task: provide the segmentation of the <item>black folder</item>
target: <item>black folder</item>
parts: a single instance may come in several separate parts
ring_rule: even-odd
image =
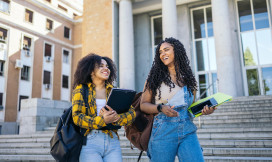
[[[132,90],[126,89],[113,88],[110,93],[108,98],[107,105],[109,106],[119,114],[127,112],[129,109],[136,94],[136,91]]]

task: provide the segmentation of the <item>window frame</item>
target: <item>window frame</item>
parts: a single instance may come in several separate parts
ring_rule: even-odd
[[[154,19],[161,18],[162,18],[162,14],[154,16],[151,16],[150,20],[151,18],[151,25],[150,23],[151,27],[151,37],[152,49],[152,53],[151,66],[152,64],[152,63],[155,57],[155,51],[156,53],[155,49],[157,45],[155,43],[154,38],[155,40],[154,31]],[[162,31],[162,36],[163,34],[163,29]]]
[[[0,77],[4,77],[5,73],[5,61],[1,60],[0,61]]]
[[[239,13],[238,2],[244,0],[235,0],[236,24],[237,22],[237,32],[239,44],[239,50],[241,63],[242,69],[243,80],[244,92],[246,96],[249,96],[248,84],[247,77],[247,70],[251,70],[255,69],[257,70],[258,80],[260,95],[265,95],[264,92],[264,84],[262,78],[263,80],[262,68],[271,67],[272,67],[272,63],[270,64],[260,65],[259,58],[259,54],[258,49],[256,32],[258,31],[270,29],[270,36],[272,40],[272,29],[271,10],[270,5],[271,5],[268,0],[266,0],[266,6],[267,8],[269,25],[271,25],[268,28],[256,29],[255,18],[254,11],[253,0],[249,0],[250,2],[251,12],[253,24],[253,29],[248,31],[245,31],[241,32],[241,29],[239,19]],[[245,66],[243,49],[242,40],[241,34],[244,33],[250,33],[248,32],[252,32],[254,33],[255,43],[256,48],[258,65],[246,66]]]
[[[9,15],[10,13],[11,6],[10,8],[11,4],[11,0],[0,0],[1,1],[3,2],[1,3],[6,3],[3,1],[8,1],[8,11],[5,11],[0,9],[0,12],[4,13]]]
[[[25,14],[24,21],[31,24],[34,24],[34,11],[31,10],[27,8],[25,8]],[[27,10],[31,12],[32,12],[32,22],[26,20],[26,18]]]
[[[21,70],[21,75],[20,79],[26,81],[30,81],[30,66],[23,65],[23,68]]]
[[[69,27],[65,26],[64,26],[63,30],[64,28],[64,36],[63,34],[64,38],[71,40],[71,29]],[[69,29],[69,38],[66,37],[65,34],[66,33],[65,30],[66,28]]]
[[[50,84],[51,86],[51,74],[52,76],[51,71],[45,70],[43,70],[43,84],[45,85],[46,84]],[[48,71],[49,75],[49,81],[48,83],[48,79],[44,79],[47,78],[45,76]]]
[[[54,21],[48,18],[46,18],[45,25],[45,29],[48,31],[53,32],[54,30]],[[51,29],[48,29],[47,26],[47,22],[50,21],[52,22],[51,27]]]
[[[69,76],[64,74],[62,74],[62,88],[69,89]],[[67,84],[64,84],[64,77],[67,77]],[[65,79],[65,81],[66,81],[66,80]],[[66,85],[67,85],[67,86],[66,87]]]
[[[207,89],[209,85],[213,83],[213,74],[216,74],[218,79],[217,69],[217,67],[216,66],[216,70],[210,69],[210,61],[211,63],[209,48],[209,40],[210,38],[214,38],[214,33],[212,37],[208,35],[208,25],[207,12],[207,8],[211,8],[211,13],[212,11],[212,5],[203,5],[203,6],[190,9],[190,18],[191,30],[192,46],[193,50],[192,55],[192,64],[196,80],[197,80],[198,84],[200,83],[199,80],[199,76],[202,75],[206,75],[208,76],[206,82],[206,87]],[[207,56],[208,64],[207,62],[208,68],[200,71],[198,69],[197,55],[196,46],[196,42],[201,41],[203,40],[206,40],[207,44]],[[202,9],[204,13],[205,33],[205,37],[203,38],[195,38],[194,26],[193,15],[193,11],[198,10],[199,10]],[[213,86],[206,91],[206,95],[208,96],[212,94],[217,91],[218,93],[218,80],[213,84]],[[199,90],[196,95],[197,95],[198,98],[201,95]]]
[[[21,100],[24,99],[29,99],[29,96],[19,95],[19,100],[18,107],[18,111],[22,110],[21,109]]]
[[[64,49],[62,51],[62,63],[66,64],[70,64],[70,52],[71,54],[70,50]],[[67,57],[63,57],[65,56],[64,52],[65,53],[66,50],[68,53]],[[67,60],[67,62],[65,61],[63,60]],[[63,59],[66,58],[68,59]]]

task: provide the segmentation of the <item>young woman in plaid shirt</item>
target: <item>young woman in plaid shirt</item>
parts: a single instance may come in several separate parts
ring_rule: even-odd
[[[133,107],[130,108],[128,112],[121,114],[117,114],[110,106],[105,105],[110,92],[113,87],[112,84],[116,77],[116,70],[115,66],[113,62],[110,58],[106,57],[102,57],[98,55],[94,54],[89,54],[80,60],[78,64],[77,69],[74,76],[74,87],[72,100],[73,110],[73,120],[75,124],[83,128],[87,129],[85,135],[87,135],[87,144],[83,146],[80,154],[80,162],[88,162],[92,161],[97,162],[121,162],[122,158],[120,144],[118,137],[117,130],[99,130],[108,124],[111,123],[116,126],[123,126],[131,124],[134,120],[136,115]],[[82,84],[87,84],[89,89],[88,101],[89,105],[88,114],[90,115],[86,115],[86,109],[84,103],[83,97],[80,92],[83,88]],[[108,111],[104,108],[105,106],[109,109]]]

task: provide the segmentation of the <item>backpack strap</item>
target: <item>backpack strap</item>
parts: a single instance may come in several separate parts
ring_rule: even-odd
[[[87,85],[86,84],[82,84],[83,86],[83,95],[82,93],[84,102],[86,108],[86,112],[88,116],[88,111],[89,105],[88,100],[89,90]]]
[[[137,162],[141,162],[140,161],[143,151],[141,151],[138,158]]]
[[[86,115],[88,115],[89,104],[88,101],[89,90],[87,85],[86,84],[82,84],[83,86],[83,95],[82,93],[83,97],[83,98],[86,110]],[[80,129],[81,135],[85,136],[84,135],[85,134],[87,130],[83,128]],[[86,145],[87,139],[88,138],[84,137],[83,140],[83,145]]]

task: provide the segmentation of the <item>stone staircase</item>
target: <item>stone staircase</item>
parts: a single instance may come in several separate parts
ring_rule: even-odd
[[[258,162],[272,161],[272,96],[258,96],[256,97],[239,97],[230,102],[219,107],[212,115],[196,118],[194,122],[198,127],[198,137],[203,148],[203,152],[205,157],[205,161],[210,162],[251,162],[260,161]],[[44,131],[29,135],[0,135],[0,162],[5,161],[24,161],[45,161],[47,162],[55,160],[49,155],[49,141],[54,131],[54,127],[44,129]],[[136,149],[131,150],[130,144],[124,136],[124,131],[122,128],[119,132],[124,162],[136,162],[140,151]],[[145,153],[140,162],[147,162],[149,161]]]

